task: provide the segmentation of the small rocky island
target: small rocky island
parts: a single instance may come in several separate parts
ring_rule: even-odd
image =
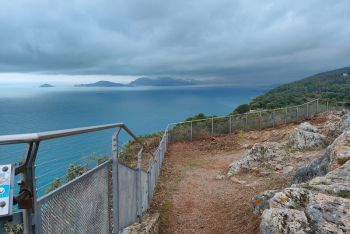
[[[50,84],[45,83],[45,84],[40,85],[39,87],[42,88],[47,88],[56,87]]]

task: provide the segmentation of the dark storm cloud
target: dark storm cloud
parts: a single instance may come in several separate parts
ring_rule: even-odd
[[[294,0],[287,1],[275,0],[257,1],[239,0],[179,0],[175,1],[151,0],[110,1],[105,0],[47,1],[41,0],[1,1],[0,14],[0,72],[35,72],[55,74],[98,74],[168,76],[199,78],[214,78],[235,83],[240,81],[274,83],[293,79],[311,73],[349,65],[350,51],[350,2],[346,0],[341,1],[313,0]]]

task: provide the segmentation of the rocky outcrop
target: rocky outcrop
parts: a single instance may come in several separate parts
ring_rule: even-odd
[[[328,193],[334,194],[338,196],[342,196],[350,198],[350,161],[348,161],[342,166],[330,172],[324,176],[322,177],[317,177],[306,183],[302,185],[304,186],[314,190],[323,192]]]
[[[305,210],[305,213],[308,218],[310,227],[314,233],[324,234],[333,233],[350,233],[350,200],[346,199],[327,195],[319,193],[320,194],[314,194],[310,196],[310,200]]]
[[[326,137],[322,134],[320,132],[317,128],[313,126],[309,123],[307,122],[303,122],[305,123],[301,123],[298,127],[294,129],[290,135],[287,143],[289,147],[293,148],[291,149],[302,150],[316,149],[319,148],[324,147],[326,142]]]
[[[275,142],[266,142],[254,144],[245,157],[240,161],[232,163],[229,167],[228,176],[234,175],[241,171],[253,170],[270,169],[274,169],[275,167],[284,163],[288,153],[286,150],[285,145]]]
[[[312,192],[308,190],[299,188],[288,188],[275,194],[269,201],[269,208],[264,210],[262,214],[262,219],[260,227],[260,231],[264,234],[279,233],[350,233],[350,200],[326,194]]]
[[[307,165],[300,168],[296,172],[293,179],[293,183],[298,183],[305,182],[317,176],[323,176],[328,172],[344,164],[348,160],[350,160],[350,131],[346,131],[337,138],[331,145],[327,147],[326,152],[321,156],[317,158],[312,161]]]
[[[142,219],[140,223],[136,223],[126,228],[122,231],[121,230],[120,234],[158,234],[159,219],[159,215],[160,214],[156,213],[151,215],[150,214],[146,214],[146,215],[142,217]]]
[[[331,142],[341,134],[345,131],[350,131],[350,111],[345,110],[343,111],[334,113],[327,116],[328,120],[325,124],[322,132],[326,135],[329,142]]]
[[[262,234],[270,234],[291,233],[300,234],[309,233],[311,229],[306,216],[303,211],[296,210],[292,210],[277,208],[268,209],[263,212],[261,219],[260,230]]]

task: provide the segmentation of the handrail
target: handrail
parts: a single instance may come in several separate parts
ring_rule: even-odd
[[[146,149],[148,148],[141,142],[135,134],[123,123],[115,123],[111,124],[92,126],[88,127],[76,128],[62,130],[42,132],[37,133],[21,134],[6,135],[0,136],[0,145],[11,144],[27,143],[43,141],[53,139],[77,135],[104,130],[109,129],[115,128],[119,127],[123,129],[136,141],[140,144]]]

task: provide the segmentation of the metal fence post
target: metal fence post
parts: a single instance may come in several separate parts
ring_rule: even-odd
[[[285,120],[284,118],[285,122],[284,120],[285,124],[287,124],[287,106],[285,109]]]
[[[275,126],[275,110],[273,110],[272,115],[272,119],[273,129]]]
[[[29,189],[32,193],[32,198],[33,208],[31,209],[24,209],[23,212],[23,220],[24,234],[30,234],[34,233],[36,228],[37,229],[41,227],[35,227],[34,224],[34,218],[39,218],[40,214],[36,212],[36,195],[35,172],[35,166],[34,166],[39,146],[40,142],[39,141],[37,142],[33,142],[29,144],[29,146],[26,157],[25,162],[25,170],[22,177],[25,185],[27,189]]]
[[[212,116],[211,123],[211,136],[213,136],[214,132],[214,119]]]
[[[232,118],[230,114],[229,119],[229,133],[232,133]]]
[[[329,101],[327,101],[326,106],[327,111],[329,111]]]
[[[248,130],[247,129],[247,125],[248,117],[247,119],[248,114],[245,114],[245,120],[244,127],[244,131]]]
[[[308,119],[309,115],[309,104],[307,102],[306,106],[307,104],[306,116]]]
[[[193,121],[191,121],[190,132],[190,139],[192,142],[193,138]]]
[[[297,105],[296,110],[296,120],[298,123],[299,119],[299,108]]]
[[[317,99],[316,102],[316,115],[318,113],[319,107],[319,99]]]
[[[260,110],[259,115],[259,129],[262,129],[262,113]]]
[[[119,186],[118,163],[118,158],[119,154],[118,145],[118,138],[121,128],[117,128],[115,133],[113,134],[112,139],[112,180],[113,208],[113,234],[118,234],[119,232]]]

